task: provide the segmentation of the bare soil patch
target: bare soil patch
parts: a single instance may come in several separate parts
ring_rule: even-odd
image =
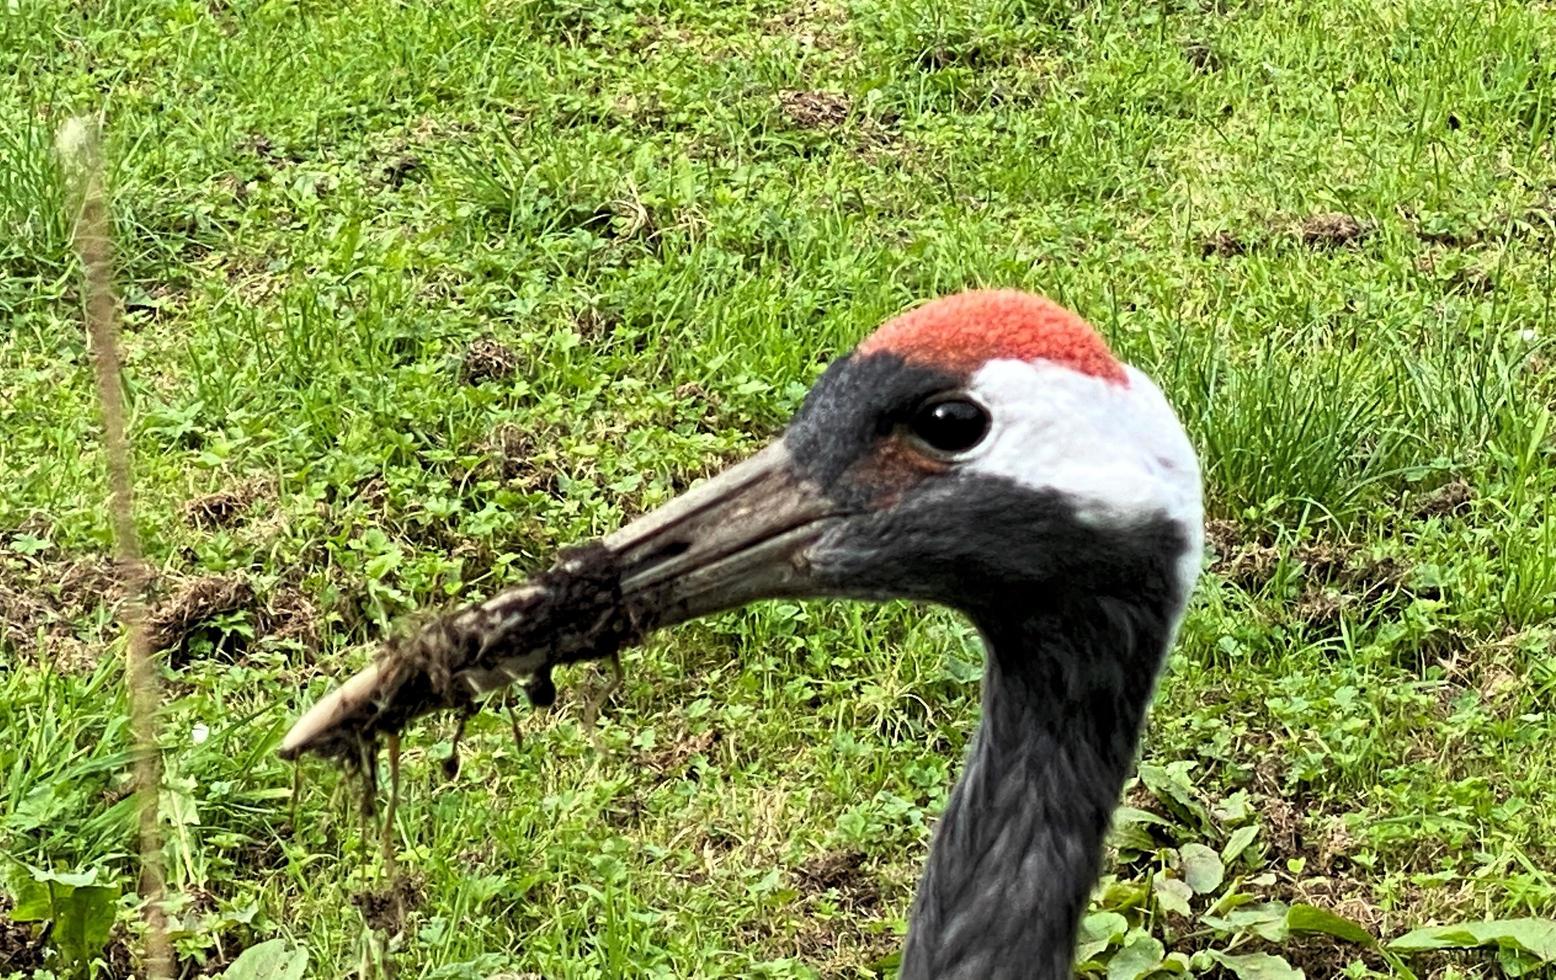
[[[584,341],[593,342],[605,338],[622,324],[622,316],[617,310],[593,306],[589,306],[578,311],[573,317],[573,325],[575,330]]]
[[[1362,598],[1370,597],[1387,588],[1399,585],[1406,578],[1408,570],[1392,557],[1369,557],[1360,547],[1344,543],[1321,540],[1302,543],[1285,549],[1269,544],[1237,543],[1236,532],[1218,523],[1207,526],[1207,537],[1216,553],[1210,569],[1247,591],[1255,592],[1267,585],[1283,562],[1303,565],[1303,577],[1311,583],[1335,585]]]
[[[548,427],[538,429],[511,424],[501,424],[492,431],[481,446],[487,460],[482,464],[490,474],[503,482],[552,495],[559,493],[558,471],[550,467],[537,467],[534,461],[542,446],[553,444],[558,433]]]
[[[131,940],[121,930],[122,926],[116,928],[101,956],[104,966],[104,976],[110,980],[131,980],[135,975],[134,968],[137,958],[136,952],[132,951]]]
[[[880,889],[873,876],[865,866],[866,856],[861,852],[854,850],[826,852],[813,856],[794,871],[801,887],[806,893],[815,894],[836,891],[840,899],[851,907],[866,909],[878,906],[881,900]]]
[[[1221,230],[1203,239],[1200,244],[1202,258],[1243,256],[1254,247],[1252,242],[1239,237],[1227,230]]]
[[[383,167],[382,176],[385,184],[392,189],[398,189],[413,177],[421,173],[424,166],[420,157],[410,153],[398,155]]]
[[[1410,586],[1411,569],[1390,556],[1373,556],[1357,545],[1320,539],[1282,548],[1271,544],[1241,543],[1236,526],[1227,521],[1207,523],[1207,540],[1214,551],[1210,569],[1250,595],[1265,591],[1283,566],[1300,565],[1294,580],[1298,592],[1283,605],[1292,619],[1327,636],[1338,630],[1345,615],[1361,611],[1377,614],[1401,608],[1414,598],[1433,598],[1434,588]]]
[[[1451,290],[1462,294],[1483,296],[1496,292],[1496,282],[1491,275],[1480,269],[1472,267],[1464,267],[1454,271],[1448,278],[1448,284]]]
[[[1484,237],[1484,233],[1478,229],[1455,230],[1439,229],[1418,229],[1416,233],[1417,238],[1424,243],[1449,248],[1466,248],[1479,244]]]
[[[1414,502],[1412,513],[1418,519],[1442,517],[1460,516],[1468,512],[1477,496],[1474,487],[1462,478],[1457,478],[1434,490],[1419,496]]]
[[[844,92],[822,90],[788,90],[778,94],[779,112],[788,123],[798,129],[827,133],[839,141],[850,144],[854,151],[866,155],[901,143],[900,135],[888,127],[891,120],[856,114],[853,98]]]
[[[1368,225],[1351,215],[1340,212],[1331,212],[1313,215],[1303,220],[1299,227],[1299,236],[1302,244],[1316,250],[1342,248],[1358,244],[1370,234],[1372,229]]]
[[[368,925],[375,930],[392,935],[401,931],[410,913],[421,907],[424,901],[424,882],[418,877],[402,873],[382,888],[376,889],[353,896],[352,904],[361,911]]]
[[[196,579],[186,584],[170,598],[156,606],[148,615],[146,623],[150,647],[153,652],[171,650],[176,652],[170,661],[175,668],[187,662],[178,655],[186,652],[188,638],[215,617],[257,608],[257,598],[251,584],[244,578],[236,576],[210,576]]]
[[[0,963],[10,970],[42,969],[43,965],[43,944],[32,928],[24,924],[13,922],[8,915],[11,906],[9,901],[0,895]]]
[[[817,90],[813,91],[789,90],[779,94],[780,109],[787,120],[800,127],[810,129],[823,129],[839,127],[846,123],[853,108],[852,100],[846,93]]]
[[[235,866],[240,872],[247,874],[276,870],[284,867],[287,860],[280,838],[290,835],[292,829],[288,823],[277,828],[275,835],[259,839],[250,839],[238,846],[232,853],[232,859]]]
[[[1194,41],[1185,45],[1183,50],[1185,59],[1197,72],[1207,74],[1220,71],[1224,66],[1223,60],[1213,47],[1204,42]]]

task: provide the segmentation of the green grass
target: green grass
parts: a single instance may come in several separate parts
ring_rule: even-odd
[[[904,0],[290,2],[14,0],[1,14],[0,115],[0,854],[30,866],[134,886],[126,711],[113,613],[105,475],[51,134],[69,113],[104,110],[113,168],[141,524],[164,598],[213,575],[245,582],[253,596],[208,613],[165,663],[168,862],[185,976],[217,972],[244,947],[277,937],[308,951],[310,976],[490,977],[869,976],[897,945],[927,839],[977,715],[979,647],[956,617],[904,607],[768,604],[677,630],[628,658],[629,681],[592,741],[578,720],[595,671],[571,671],[552,714],[522,714],[522,745],[498,714],[473,721],[457,779],[440,776],[449,727],[416,730],[394,837],[411,886],[403,915],[359,910],[384,888],[375,842],[337,773],[307,764],[300,795],[273,750],[290,720],[414,609],[484,595],[545,564],[556,547],[604,532],[776,434],[826,362],[909,302],[979,283],[1040,289],[1078,310],[1169,392],[1203,454],[1217,547],[1162,687],[1101,904],[1137,933],[1104,935],[1090,969],[1132,950],[1279,952],[1311,976],[1493,977],[1518,967],[1473,953],[1396,960],[1323,935],[1269,939],[1201,918],[1268,901],[1317,903],[1390,938],[1425,923],[1556,914],[1556,517],[1552,517],[1552,256],[1556,243],[1556,10],[1544,2],[1322,0],[1129,3],[975,0],[946,15]],[[1233,841],[1224,884],[1172,911],[1186,856]],[[137,945],[134,904],[122,898],[101,977]],[[466,351],[486,340],[513,371],[479,381]],[[1306,221],[1331,212],[1354,216],[1362,234],[1332,241]]]

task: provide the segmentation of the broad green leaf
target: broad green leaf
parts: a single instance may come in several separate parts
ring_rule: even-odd
[[[1162,963],[1164,950],[1160,942],[1148,934],[1137,931],[1130,938],[1128,943],[1108,961],[1107,980],[1139,980],[1154,971]]]
[[[1259,829],[1257,825],[1247,825],[1234,831],[1221,851],[1222,860],[1229,865],[1235,862],[1253,841],[1257,837]]]
[[[1497,952],[1497,961],[1504,975],[1510,977],[1522,977],[1543,969],[1542,961],[1538,957],[1501,946]]]
[[[1307,904],[1295,904],[1288,910],[1286,922],[1291,932],[1318,932],[1370,947],[1376,946],[1376,939],[1358,923],[1327,910]]]
[[[70,795],[67,788],[58,780],[41,783],[36,786],[18,802],[5,822],[14,830],[26,832],[47,826],[70,807]]]
[[[1149,791],[1162,802],[1172,804],[1184,814],[1196,820],[1201,827],[1208,827],[1211,822],[1208,810],[1196,797],[1193,785],[1187,776],[1193,762],[1179,761],[1164,767],[1143,763],[1138,768],[1139,778]]]
[[[1120,944],[1128,930],[1128,923],[1123,915],[1110,911],[1100,911],[1088,915],[1083,919],[1080,929],[1075,960],[1077,966],[1089,963],[1109,948]]]
[[[1231,910],[1254,904],[1258,901],[1258,897],[1253,894],[1239,891],[1235,888],[1229,888],[1221,894],[1207,910],[1207,914],[1218,915],[1224,915]]]
[[[1159,908],[1186,917],[1191,917],[1190,900],[1193,894],[1191,887],[1185,882],[1171,877],[1164,873],[1153,875],[1152,886]]]
[[[1111,844],[1121,852],[1152,853],[1159,845],[1158,841],[1151,836],[1142,826],[1135,824],[1129,824],[1120,827],[1113,831],[1110,837]]]
[[[1085,916],[1080,926],[1080,937],[1086,941],[1105,941],[1111,943],[1119,943],[1128,931],[1128,921],[1123,915],[1112,911],[1099,911]]]
[[[875,960],[871,965],[872,969],[879,973],[895,970],[901,965],[901,950],[896,950]]]
[[[1556,963],[1556,920],[1529,918],[1485,923],[1478,931],[1486,940],[1494,940],[1506,948],[1516,948],[1533,956],[1545,963]]]
[[[1103,964],[1098,960],[1098,956],[1109,948],[1109,944],[1104,941],[1078,942],[1074,958],[1074,966],[1078,971],[1088,967],[1096,969],[1101,968]]]
[[[1243,955],[1235,955],[1211,951],[1209,957],[1224,967],[1240,980],[1307,980],[1302,970],[1294,968],[1282,957],[1265,953],[1255,953]]]
[[[1110,877],[1105,881],[1098,897],[1098,904],[1107,909],[1127,909],[1145,906],[1149,898],[1149,883],[1136,881],[1119,881]]]
[[[106,946],[115,918],[119,890],[118,886],[102,885],[75,887],[55,884],[54,889],[54,914],[51,940],[66,960],[73,963],[86,963]]]
[[[1252,817],[1254,813],[1248,792],[1244,790],[1238,790],[1221,801],[1214,809],[1214,814],[1217,820],[1224,823],[1233,824],[1239,823]]]
[[[51,942],[66,962],[72,964],[84,964],[104,948],[114,921],[119,890],[117,884],[99,885],[97,868],[81,872],[58,872],[18,864],[8,875],[8,887],[14,904],[8,915],[16,922],[51,922],[49,933]]]
[[[1401,952],[1414,952],[1435,950],[1447,948],[1472,948],[1480,945],[1478,938],[1463,925],[1452,925],[1420,928],[1411,931],[1388,942],[1387,948]]]
[[[1113,826],[1117,827],[1129,824],[1148,824],[1171,827],[1171,821],[1149,811],[1121,804],[1114,812],[1112,820]]]
[[[1508,948],[1527,953],[1546,963],[1556,962],[1556,921],[1536,917],[1430,927],[1414,930],[1389,942],[1386,948],[1398,952],[1410,952],[1449,948],[1471,948],[1489,946]]]
[[[1287,924],[1288,910],[1283,903],[1272,902],[1235,909],[1222,916],[1203,915],[1199,920],[1206,926],[1225,935],[1235,935],[1250,932],[1269,942],[1276,943],[1282,942],[1290,935]]]
[[[301,948],[291,948],[285,939],[276,938],[253,946],[244,951],[228,968],[222,975],[223,980],[300,980],[306,970],[309,958],[306,950]]]
[[[73,873],[63,872],[33,870],[33,877],[42,882],[55,882],[73,888],[88,887],[96,885],[98,880],[98,871],[95,867],[86,871]]]
[[[36,876],[46,873],[25,865],[14,865],[8,875],[7,890],[11,898],[12,907],[8,914],[11,919],[18,922],[47,922],[52,916],[52,906],[48,886]]]
[[[1185,882],[1197,894],[1207,894],[1220,887],[1224,880],[1224,867],[1216,852],[1204,844],[1196,843],[1183,844],[1179,852],[1183,862],[1183,874]]]
[[[194,780],[185,780],[189,786],[189,790],[176,786],[171,786],[163,790],[159,797],[159,816],[166,823],[174,827],[197,826],[200,822],[198,807],[193,794]]]
[[[961,684],[970,684],[982,679],[982,667],[952,655],[946,658],[946,675],[952,680]]]
[[[1112,823],[1111,840],[1118,849],[1145,852],[1154,851],[1159,845],[1157,838],[1152,835],[1147,827],[1154,826],[1172,827],[1171,823],[1157,814],[1131,807],[1121,806],[1115,811]]]

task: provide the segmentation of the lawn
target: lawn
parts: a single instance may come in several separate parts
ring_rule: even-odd
[[[674,630],[626,657],[627,683],[588,731],[582,720],[602,670],[564,671],[556,708],[474,718],[450,779],[451,722],[418,726],[407,740],[391,876],[353,785],[323,763],[284,764],[273,752],[290,721],[417,611],[487,595],[546,565],[556,548],[611,529],[776,435],[822,368],[899,308],[974,284],[1034,288],[1074,308],[1168,392],[1203,456],[1210,523],[1208,566],[1161,688],[1081,954],[1091,976],[1286,977],[1274,955],[1313,978],[1514,976],[1556,949],[1537,921],[1481,933],[1498,950],[1418,952],[1426,924],[1556,916],[1556,551],[1552,257],[1556,242],[1556,7],[1540,0],[972,0],[945,14],[909,0],[439,0],[10,0],[0,13],[0,691],[0,976],[127,975],[139,943],[127,709],[101,434],[53,132],[70,113],[105,112],[141,533],[156,571],[153,624],[162,653],[166,855],[182,976],[216,975],[265,940],[317,977],[858,977],[889,975],[928,838],[977,717],[981,647],[957,616],[908,606],[769,603]],[[57,901],[47,939],[23,919],[49,872]]]

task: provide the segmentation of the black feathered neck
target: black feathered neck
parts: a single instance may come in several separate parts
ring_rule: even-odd
[[[942,816],[918,892],[903,961],[902,979],[1070,980],[1077,927],[1098,873],[1106,830],[1131,764],[1158,671],[1170,644],[1180,597],[1164,593],[1157,602],[1094,596],[1037,603],[1027,611],[985,612],[978,622],[988,642],[981,721],[963,773]]]

